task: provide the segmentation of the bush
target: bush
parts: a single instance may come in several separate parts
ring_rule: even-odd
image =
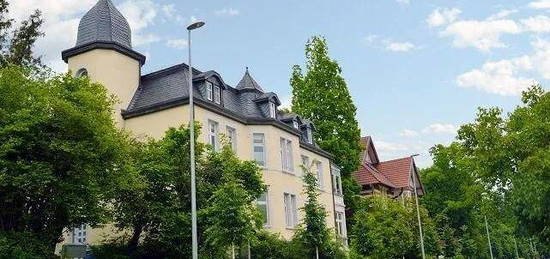
[[[11,259],[15,258],[20,259],[31,259],[56,258],[52,251],[53,250],[33,234],[28,232],[0,232],[0,259]]]

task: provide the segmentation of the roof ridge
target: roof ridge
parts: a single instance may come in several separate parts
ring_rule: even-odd
[[[397,158],[389,160],[383,161],[378,162],[380,163],[392,162],[400,160],[411,159],[411,157],[410,156],[406,156],[408,157]]]

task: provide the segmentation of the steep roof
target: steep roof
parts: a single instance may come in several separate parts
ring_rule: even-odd
[[[266,110],[268,104],[262,100],[268,100],[280,105],[280,101],[275,93],[266,93],[259,91],[243,91],[224,83],[219,74],[214,71],[203,72],[193,68],[193,77],[194,97],[197,103],[201,103],[206,104],[217,112],[223,113],[228,116],[247,124],[273,124],[287,131],[295,134],[301,136],[302,132],[298,129],[294,128],[292,124],[284,120],[295,115],[288,115],[281,111],[277,111],[277,118],[271,118]],[[180,64],[145,75],[141,77],[140,84],[133,97],[128,107],[122,114],[124,118],[129,118],[158,111],[179,105],[185,104],[189,100],[188,81],[188,74],[189,68],[187,64]],[[221,104],[216,104],[207,100],[204,82],[207,79],[223,88],[222,99]],[[315,144],[299,143],[311,150],[316,151],[328,157],[332,156],[320,148]],[[312,123],[312,122],[299,120],[300,126]],[[247,70],[245,74],[252,78]]]
[[[379,162],[379,158],[371,136],[365,136],[367,137],[362,137],[360,141],[361,145],[365,148],[362,152],[361,155],[362,163],[368,162],[367,159],[369,158],[371,163],[373,164],[377,164]]]
[[[381,184],[394,188],[396,187],[387,177],[380,173],[377,169],[370,165],[366,163],[364,163],[360,168],[360,169],[352,173],[352,175],[357,182],[357,183],[361,185],[372,184]]]
[[[253,78],[250,74],[247,66],[246,71],[239,83],[237,84],[236,89],[239,90],[257,90],[261,92],[265,92],[264,91],[261,87]]]
[[[388,178],[396,187],[400,188],[409,187],[409,181],[411,174],[412,157],[404,157],[406,158],[401,158],[388,161],[381,162],[375,166],[377,170]]]
[[[128,48],[132,49],[131,38],[131,30],[127,21],[110,0],[99,0],[94,7],[87,12],[80,21],[78,31],[76,46],[81,46],[95,42],[111,42],[116,43]]]

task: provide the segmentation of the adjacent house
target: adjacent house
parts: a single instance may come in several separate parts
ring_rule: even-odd
[[[361,141],[365,149],[361,156],[362,160],[360,168],[352,174],[354,178],[362,187],[361,194],[366,195],[385,195],[394,199],[398,198],[415,196],[415,187],[419,197],[424,194],[424,189],[419,176],[418,170],[415,164],[414,157],[412,156],[385,161],[380,161],[371,136],[362,137]]]
[[[318,147],[312,137],[316,127],[309,121],[295,114],[284,113],[278,109],[281,103],[276,93],[266,91],[253,77],[247,67],[241,80],[235,85],[229,85],[217,71],[192,69],[196,120],[202,124],[199,140],[209,144],[217,151],[220,147],[220,137],[226,136],[234,152],[242,159],[256,161],[263,170],[263,178],[269,189],[256,203],[263,213],[265,228],[291,239],[303,213],[300,209],[306,200],[303,194],[302,164],[312,168],[318,179],[320,195],[319,199],[327,211],[326,222],[345,242],[346,238],[345,219],[345,208],[339,169],[332,162],[330,154]],[[101,83],[120,100],[114,108],[113,115],[118,127],[125,129],[139,137],[161,138],[167,129],[188,123],[189,114],[188,65],[180,64],[142,75],[142,67],[146,61],[146,57],[132,48],[131,30],[127,21],[110,0],[99,0],[95,6],[84,15],[79,24],[76,45],[62,52],[62,58],[75,76],[87,76],[93,81]],[[105,237],[113,234],[115,230],[108,226],[96,230],[84,225],[67,232],[64,243],[92,244],[101,242]]]

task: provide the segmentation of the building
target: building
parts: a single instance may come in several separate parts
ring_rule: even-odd
[[[413,197],[416,187],[418,196],[424,195],[424,189],[419,176],[418,170],[415,164],[414,157],[412,156],[380,162],[379,158],[371,136],[361,138],[362,145],[366,148],[362,155],[362,162],[360,168],[352,174],[354,178],[362,188],[361,194],[366,195],[385,195],[391,198]]]
[[[331,163],[331,155],[317,146],[312,136],[316,128],[310,121],[295,114],[286,114],[277,109],[281,103],[276,93],[266,91],[252,76],[247,68],[241,80],[234,86],[229,85],[217,71],[203,71],[192,69],[196,120],[202,124],[199,140],[209,144],[216,150],[220,148],[220,136],[226,136],[238,157],[245,160],[255,160],[263,169],[263,178],[269,189],[257,202],[265,217],[265,228],[286,238],[291,238],[302,216],[301,208],[304,203],[301,163],[311,165],[318,178],[320,194],[319,200],[327,210],[326,222],[342,239],[346,239],[344,204],[339,169]],[[142,75],[141,70],[146,61],[146,57],[132,48],[130,25],[110,0],[100,0],[80,21],[76,45],[62,52],[62,57],[76,76],[87,76],[93,81],[102,83],[108,91],[118,97],[119,103],[114,107],[113,116],[118,126],[140,137],[161,138],[168,128],[187,124],[189,116],[188,65],[180,64],[147,74]],[[89,244],[100,243],[104,237],[114,233],[114,229],[108,226],[100,229],[92,229],[82,226],[66,234],[65,242]]]

